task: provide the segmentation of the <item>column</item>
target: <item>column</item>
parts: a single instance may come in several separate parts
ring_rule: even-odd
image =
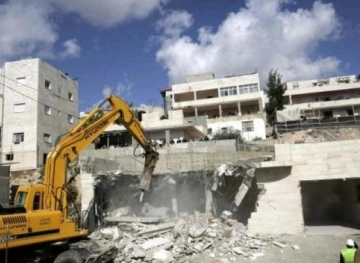
[[[258,99],[259,109],[259,110],[261,114],[264,110],[263,104],[263,100],[260,98]]]
[[[197,107],[193,108],[195,109],[195,117],[198,117],[198,111]]]
[[[222,107],[223,106],[219,105],[219,117],[222,117]]]
[[[289,104],[292,105],[292,97],[293,96],[289,95]]]
[[[242,115],[241,110],[241,106],[240,102],[237,102],[238,112],[238,116],[241,116]]]
[[[165,131],[165,143],[168,147],[170,144],[170,130],[168,129],[166,130]]]
[[[259,106],[260,117],[261,115],[266,124],[266,114],[264,110],[263,102],[262,98],[259,98],[258,102]]]

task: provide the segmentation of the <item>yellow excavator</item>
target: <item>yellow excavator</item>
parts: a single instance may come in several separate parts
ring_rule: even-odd
[[[133,136],[144,151],[145,163],[138,188],[142,194],[149,189],[152,175],[159,156],[155,144],[151,142],[131,108],[125,101],[114,95],[109,95],[100,105],[96,107],[72,129],[58,140],[48,155],[45,166],[44,180],[43,184],[33,185],[22,185],[18,187],[14,201],[14,205],[0,205],[0,262],[10,263],[17,262],[52,262],[57,263],[110,262],[116,256],[117,250],[112,246],[104,248],[87,238],[89,230],[82,227],[78,220],[68,217],[68,188],[67,171],[68,165],[110,125],[114,123],[123,125],[129,133]]]

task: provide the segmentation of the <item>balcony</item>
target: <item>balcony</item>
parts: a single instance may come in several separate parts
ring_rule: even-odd
[[[323,92],[336,91],[346,90],[353,89],[360,89],[360,82],[347,83],[343,83],[340,82],[336,83],[330,83],[329,85],[325,84],[321,86],[314,86],[310,85],[302,86],[296,85],[298,86],[288,88],[285,93],[285,97],[287,95],[296,95],[307,94]]]
[[[331,108],[336,108],[350,106],[356,105],[360,105],[360,98],[352,98],[348,99],[328,101],[313,102],[305,103],[290,105],[286,105],[286,109],[312,109]]]
[[[204,99],[200,100],[196,100],[179,102],[173,102],[173,109],[183,109],[187,107],[196,107],[207,106],[223,104],[238,102],[253,100],[262,98],[261,93],[257,92],[253,93],[250,93],[238,95],[221,97]]]
[[[252,120],[258,118],[263,118],[264,116],[260,113],[253,113],[255,114],[250,114],[238,116],[229,116],[225,117],[209,118],[207,119],[207,123],[211,124],[212,123],[222,122],[229,121],[235,121],[248,120]]]

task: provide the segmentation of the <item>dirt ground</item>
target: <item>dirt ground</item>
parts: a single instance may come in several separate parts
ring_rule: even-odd
[[[345,243],[348,238],[353,238],[359,245],[360,241],[360,235],[332,235],[310,236],[301,235],[297,236],[288,235],[279,237],[277,240],[288,245],[283,249],[273,245],[269,245],[265,246],[264,250],[254,251],[255,252],[263,252],[264,256],[256,258],[255,260],[245,259],[240,256],[232,256],[211,258],[206,252],[194,256],[190,262],[193,263],[202,263],[209,262],[207,263],[229,262],[246,262],[269,263],[283,262],[296,263],[304,263],[311,262],[326,263],[339,262],[339,255],[340,251],[345,245]],[[300,248],[296,250],[292,247],[296,245]],[[229,260],[224,260],[226,258]]]
[[[360,127],[351,127],[346,128],[330,129],[324,130],[310,129],[305,131],[301,131],[285,133],[281,135],[279,139],[281,143],[310,143],[319,142],[332,141],[349,140],[360,139]]]

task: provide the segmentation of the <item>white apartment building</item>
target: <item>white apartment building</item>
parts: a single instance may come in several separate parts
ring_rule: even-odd
[[[246,141],[250,141],[256,138],[266,139],[264,107],[264,93],[260,89],[259,75],[256,73],[244,75],[224,77],[225,78],[215,78],[213,73],[204,74],[194,75],[186,77],[185,83],[172,85],[170,89],[165,91],[165,108],[168,112],[180,110],[185,118],[191,117],[195,119],[203,117],[207,118],[207,129],[209,135],[213,135],[219,132],[227,132],[233,130],[239,130]]]
[[[19,61],[7,62],[0,71],[0,113],[1,141],[0,156],[2,164],[10,164],[10,169],[14,171],[34,169],[44,164],[48,153],[59,136],[65,133],[76,124],[78,113],[78,84],[66,74],[56,69],[43,61],[39,59],[29,59]]]
[[[155,106],[142,106],[133,109],[142,113],[141,118],[141,124],[150,139],[157,141],[160,144],[166,144],[186,142],[193,138],[205,137],[207,132],[206,125],[206,118],[198,118],[195,122],[195,118],[184,118],[182,110],[178,110],[168,111],[166,119],[164,108]],[[113,124],[107,128],[103,134],[96,140],[95,148],[108,148],[112,146],[117,147],[122,147],[131,146],[133,138],[128,133],[124,127],[116,124]],[[81,113],[81,117],[87,114]]]
[[[287,83],[287,90],[284,96],[285,96],[288,102],[284,110],[277,113],[277,121],[279,122],[297,120],[301,118],[314,119],[334,118],[348,116],[355,116],[360,114],[360,88],[359,75],[350,75],[348,76],[333,77],[324,79],[318,79],[290,82]]]

